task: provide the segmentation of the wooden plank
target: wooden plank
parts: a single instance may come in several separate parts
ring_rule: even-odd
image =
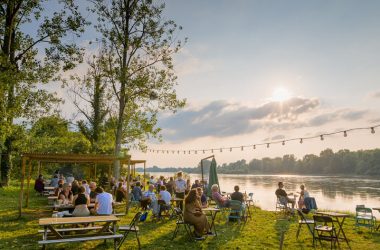
[[[63,239],[63,237],[60,233],[56,231],[57,230],[50,225],[47,226],[48,230],[52,231],[50,232],[53,233],[57,238],[62,239]]]
[[[99,216],[79,217],[72,217],[52,218],[43,218],[39,219],[39,225],[41,226],[48,225],[52,225],[73,224],[91,223],[102,222],[110,222],[119,221],[120,219],[113,215],[108,215],[110,216]]]
[[[76,231],[93,230],[98,230],[102,228],[102,226],[90,226],[92,227],[87,227],[71,228],[64,228],[54,229],[58,232],[67,232]],[[46,230],[38,230],[38,233],[44,233],[45,231]],[[52,231],[48,230],[47,231],[49,233]]]
[[[48,240],[38,241],[38,244],[43,244],[41,245],[48,244],[67,243],[74,242],[90,241],[95,240],[101,240],[112,239],[123,238],[123,235],[121,234],[116,234],[114,235],[108,235],[98,236],[86,237],[76,238],[58,239]]]

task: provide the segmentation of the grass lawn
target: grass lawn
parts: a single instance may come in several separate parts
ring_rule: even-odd
[[[304,226],[298,239],[295,237],[298,225],[297,218],[285,219],[273,212],[257,209],[253,210],[253,217],[245,224],[239,225],[235,222],[226,223],[226,219],[221,214],[217,214],[216,225],[218,237],[208,237],[205,241],[193,242],[188,242],[184,230],[180,231],[176,239],[170,240],[176,224],[174,220],[163,222],[152,222],[149,216],[146,222],[140,223],[140,238],[143,249],[259,249],[279,249],[281,232],[285,232],[284,249],[312,249],[312,237]],[[0,249],[41,249],[36,242],[43,237],[36,232],[39,228],[38,223],[39,218],[51,216],[51,210],[46,208],[47,201],[45,197],[37,196],[32,189],[29,209],[25,209],[23,217],[18,220],[17,202],[19,191],[19,187],[15,185],[0,189]],[[345,221],[344,228],[352,249],[380,249],[380,232],[371,233],[365,228],[355,229],[354,220],[351,216]],[[111,240],[105,244],[101,241],[92,241],[94,242],[52,245],[47,248],[54,249],[114,249]],[[124,243],[122,249],[137,249],[137,243],[132,234]],[[135,213],[131,211],[130,215],[122,217],[120,224],[128,224]],[[345,243],[341,242],[341,249],[349,249]],[[324,242],[325,248],[329,248],[329,242]],[[320,244],[316,247],[321,249]]]

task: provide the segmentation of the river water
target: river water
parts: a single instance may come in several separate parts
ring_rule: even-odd
[[[346,211],[354,212],[356,205],[363,204],[369,207],[380,207],[380,180],[375,178],[361,177],[317,176],[289,175],[247,175],[219,174],[218,177],[221,189],[221,191],[228,192],[232,192],[235,185],[239,185],[242,192],[246,191],[247,193],[254,192],[253,198],[258,206],[266,210],[274,210],[275,206],[276,198],[274,193],[277,188],[277,183],[282,180],[285,186],[284,188],[288,193],[300,191],[299,186],[304,184],[311,197],[315,198],[319,209]],[[167,177],[174,176],[174,173],[164,172],[150,173],[156,177],[163,176]],[[201,179],[201,174],[188,174],[192,183],[197,179]],[[209,180],[206,174],[204,179]],[[379,216],[376,211],[374,216]]]

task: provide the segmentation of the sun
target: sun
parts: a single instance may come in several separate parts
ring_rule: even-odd
[[[281,87],[278,87],[274,89],[272,96],[270,99],[273,101],[280,102],[286,101],[286,100],[290,99],[291,95],[290,91],[285,88]]]

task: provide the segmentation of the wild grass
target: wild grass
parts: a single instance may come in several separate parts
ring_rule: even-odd
[[[298,225],[298,218],[294,217],[287,218],[274,212],[251,208],[252,216],[245,225],[234,222],[226,223],[226,219],[222,214],[218,214],[216,221],[217,237],[208,237],[203,241],[189,242],[183,229],[179,233],[175,239],[171,240],[175,225],[175,220],[153,222],[149,216],[146,222],[139,223],[142,249],[259,249],[279,249],[281,234],[284,233],[284,242],[283,249],[313,249],[311,235],[304,226],[298,240],[296,240],[296,233]],[[32,189],[29,208],[24,210],[22,218],[18,219],[17,202],[20,188],[14,182],[10,187],[0,188],[0,249],[42,249],[36,242],[42,239],[42,235],[36,232],[40,228],[38,224],[38,218],[51,217],[51,209],[47,208],[47,198],[36,195]],[[376,231],[372,233],[366,228],[355,228],[353,216],[345,220],[344,228],[352,249],[380,249],[380,233]],[[104,244],[102,240],[83,243],[59,244],[47,248],[54,249],[114,249],[111,240]],[[122,249],[137,249],[137,243],[132,233],[124,243]],[[131,211],[128,215],[121,218],[120,225],[129,223],[135,211]],[[349,249],[345,243],[341,241],[341,249]],[[329,248],[329,243],[325,242],[323,248]],[[321,245],[317,245],[317,249],[321,249]]]

